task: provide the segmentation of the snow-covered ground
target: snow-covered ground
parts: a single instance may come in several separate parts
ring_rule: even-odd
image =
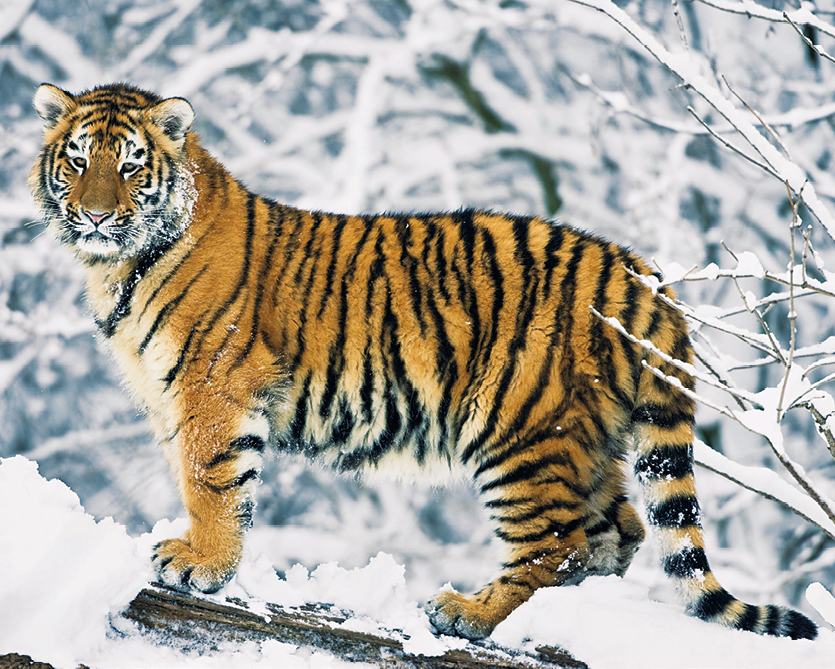
[[[60,481],[43,479],[33,462],[19,456],[0,460],[0,537],[22,537],[4,544],[0,557],[0,654],[16,652],[66,668],[83,663],[92,667],[327,667],[352,666],[323,651],[313,651],[274,641],[236,645],[203,655],[189,654],[150,642],[129,622],[115,616],[152,577],[148,556],[154,542],[182,531],[186,521],[160,521],[151,533],[134,538],[110,518],[97,521],[84,510],[75,494]],[[560,645],[594,668],[636,669],[701,667],[822,668],[835,666],[835,631],[824,627],[815,641],[793,641],[728,630],[686,616],[678,606],[651,601],[645,587],[628,577],[593,577],[578,586],[540,590],[493,632],[492,640],[511,648],[530,649],[543,644]],[[250,547],[236,577],[214,597],[223,602],[228,595],[244,599],[255,612],[266,601],[291,606],[325,601],[354,614],[344,625],[365,632],[397,628],[410,635],[405,651],[433,656],[463,645],[461,640],[431,635],[428,621],[409,590],[402,566],[386,553],[376,554],[363,568],[343,569],[335,562],[324,564],[311,573],[298,564],[279,578],[269,557]],[[833,599],[824,593],[820,608],[830,616]],[[280,541],[281,529],[267,529],[271,533]]]

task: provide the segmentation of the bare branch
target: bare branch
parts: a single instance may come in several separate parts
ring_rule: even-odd
[[[760,168],[772,176],[779,179],[779,176],[772,167],[755,159],[723,138],[714,131],[704,120],[700,118],[692,107],[688,105],[687,109],[707,131],[712,136],[726,147],[739,155],[746,160]]]
[[[754,115],[761,124],[774,139],[784,152],[789,159],[792,160],[790,153],[778,135],[774,130],[767,122],[763,120],[762,116],[755,110],[733,89],[724,75],[722,75],[722,79],[729,90],[752,115]]]

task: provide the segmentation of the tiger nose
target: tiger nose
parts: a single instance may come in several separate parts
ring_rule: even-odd
[[[103,221],[112,215],[112,212],[106,212],[83,210],[83,214],[92,222],[94,226],[98,227]]]

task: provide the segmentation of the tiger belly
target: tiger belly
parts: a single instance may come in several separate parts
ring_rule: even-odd
[[[441,415],[438,405],[430,406],[420,398],[434,393],[418,393],[410,383],[409,394],[392,379],[368,378],[351,388],[341,384],[331,399],[324,389],[325,382],[316,383],[312,372],[308,371],[290,386],[287,400],[277,407],[274,417],[276,447],[282,451],[303,454],[338,471],[377,474],[403,480],[424,480],[440,482],[449,478],[452,473],[459,475],[465,473],[456,454],[450,419]],[[441,391],[436,385],[432,390],[436,393]]]

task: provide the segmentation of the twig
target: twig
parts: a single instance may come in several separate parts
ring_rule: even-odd
[[[748,313],[752,314],[757,320],[764,333],[768,338],[772,346],[772,349],[781,363],[785,365],[786,361],[782,353],[780,345],[760,312],[755,308],[750,307],[744,293],[739,285],[737,277],[733,276],[732,280]]]
[[[792,160],[790,153],[777,134],[771,126],[763,120],[762,116],[755,110],[733,89],[724,75],[722,75],[722,79],[730,92],[741,102],[749,112],[757,118],[757,119],[782,149],[788,158]],[[764,156],[762,156],[764,160],[768,159]]]
[[[698,115],[692,107],[688,105],[687,109],[708,132],[712,136],[725,146],[745,159],[763,170],[772,176],[779,179],[780,177],[771,166],[762,163],[747,154],[720,136],[702,119]]]
[[[670,364],[711,386],[724,391],[736,398],[747,401],[759,409],[764,408],[760,404],[753,400],[747,392],[732,387],[722,382],[718,382],[710,377],[700,373],[693,365],[677,359],[660,350],[650,340],[641,340],[625,330],[621,323],[615,317],[609,318],[604,316],[591,305],[588,306],[591,313],[625,337],[651,353],[655,354],[665,362]],[[649,370],[664,375],[660,371],[645,363],[645,365]],[[668,380],[673,379],[680,385],[677,378],[664,376],[662,377]]]
[[[770,346],[770,342],[765,343],[758,340],[754,334],[725,323],[720,323],[704,319],[697,316],[694,310],[686,305],[679,303],[660,292],[656,296],[686,317],[694,321],[730,335],[737,337],[759,351],[775,358],[775,360],[780,361],[780,357],[775,355],[774,352]],[[652,289],[654,287],[647,282],[647,278],[627,268],[627,272]]]
[[[722,386],[727,387],[731,387],[731,383],[719,374],[708,361],[706,357],[701,355],[694,344],[693,349],[693,353],[697,360],[707,369],[709,373],[713,375]],[[735,395],[732,395],[740,408],[744,410],[746,409],[743,399]]]
[[[835,63],[835,59],[821,47],[813,43],[800,29],[794,21],[793,21],[785,11],[782,14],[784,18],[795,30],[807,45],[825,59]]]
[[[814,405],[809,400],[798,405],[807,409],[812,416],[818,432],[826,442],[831,455],[835,459],[835,437],[832,432],[827,426],[827,417],[823,416]]]
[[[779,504],[789,511],[802,518],[821,532],[827,536],[835,540],[835,534],[822,526],[797,508],[786,501],[734,476],[729,472],[713,466],[697,456],[694,460],[696,464],[734,483],[743,488]]]
[[[685,47],[685,48],[689,50],[689,46],[686,35],[679,7],[678,0],[671,0],[674,15],[676,19],[677,24],[681,40]]]
[[[796,314],[794,300],[795,240],[795,229],[798,225],[797,206],[793,199],[791,189],[787,181],[786,187],[792,210],[792,222],[790,226],[790,265],[789,304],[790,340],[789,353],[777,407],[777,415],[776,419],[779,425],[783,415],[783,404],[788,381],[792,370],[794,353],[796,346]]]

